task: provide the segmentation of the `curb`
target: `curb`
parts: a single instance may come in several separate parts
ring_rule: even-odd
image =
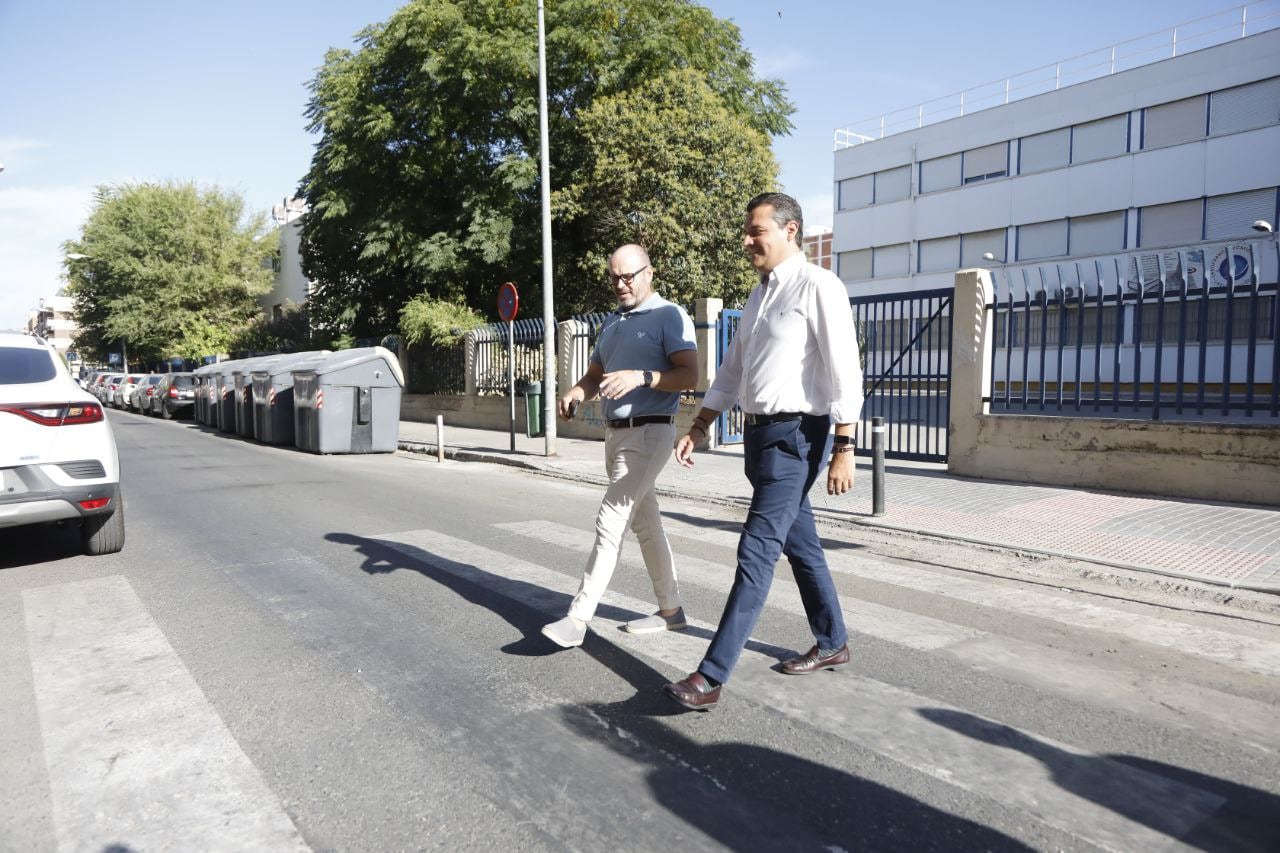
[[[1095,556],[993,540],[983,540],[958,534],[912,527],[836,510],[814,508],[814,516],[825,520],[882,530],[1017,553],[1032,554],[1145,574],[1197,583],[1218,589],[1254,592],[1270,596],[1280,596],[1280,590],[1271,588],[1102,558]],[[462,462],[483,462],[521,468],[552,478],[607,486],[607,477],[563,471],[528,459],[506,455],[499,452],[475,451],[446,445],[444,449],[445,458]],[[699,500],[722,506],[743,507],[748,501],[716,494],[660,487],[656,489],[660,496]],[[399,449],[407,453],[436,455],[435,443],[399,440]],[[1116,579],[1133,580],[1127,577],[1108,575]]]

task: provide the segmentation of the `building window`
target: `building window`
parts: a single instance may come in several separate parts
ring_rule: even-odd
[[[1198,241],[1202,238],[1203,199],[1193,199],[1174,203],[1144,207],[1139,211],[1139,248],[1185,244]]]
[[[1028,174],[1063,167],[1069,164],[1071,143],[1071,128],[1060,129],[1022,138],[1019,147],[1019,174]]]
[[[838,182],[838,209],[845,210],[864,207],[873,203],[873,175],[864,175]]]
[[[954,236],[919,241],[917,245],[918,250],[917,271],[923,273],[952,271],[959,268],[960,248],[960,237]]]
[[[878,204],[910,198],[910,165],[903,166],[875,173],[874,202]]]
[[[1209,114],[1209,134],[1216,135],[1256,128],[1280,122],[1280,76],[1269,79],[1213,93],[1210,97]]]
[[[843,281],[849,282],[868,279],[872,277],[872,249],[867,249],[843,252],[837,254],[838,274]]]
[[[1274,225],[1276,221],[1277,191],[1274,187],[1260,190],[1209,197],[1205,204],[1205,238],[1209,240],[1222,240],[1252,235],[1252,223],[1258,220],[1266,220]]]
[[[919,184],[921,194],[961,186],[961,154],[955,154],[924,161],[920,163],[920,179]]]
[[[961,247],[960,268],[988,267],[991,263],[983,258],[983,253],[990,253],[999,262],[1003,262],[1006,256],[1006,228],[987,231],[967,233],[961,236]]]
[[[872,277],[879,278],[897,276],[905,276],[909,274],[909,243],[902,243],[893,245],[873,248]]]
[[[1125,248],[1125,214],[1122,210],[1082,217],[1074,217],[1069,220],[1069,254],[1073,256],[1087,256],[1104,254],[1121,251]]]
[[[1008,141],[966,151],[963,155],[963,182],[967,184],[989,179],[1006,176],[1008,172]]]
[[[1122,114],[1116,116],[1076,125],[1071,130],[1071,162],[1074,164],[1094,161],[1127,153],[1129,146],[1129,114]]]
[[[1068,232],[1067,219],[1057,220],[1018,226],[1017,230],[1018,260],[1029,260],[1065,256],[1068,249]]]
[[[1207,129],[1206,116],[1207,98],[1203,95],[1144,109],[1143,150],[1174,145],[1205,138]]]

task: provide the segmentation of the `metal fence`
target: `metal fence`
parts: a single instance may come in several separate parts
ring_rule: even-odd
[[[995,281],[993,334],[991,411],[1190,420],[1229,417],[1280,419],[1280,323],[1276,282],[1260,282],[1260,265],[1266,253],[1276,251],[1274,240],[1270,245],[1234,244],[1217,251],[1199,248],[1065,265],[1053,264],[1011,271]]]
[[[477,394],[506,396],[508,391],[508,326],[512,326],[510,337],[516,384],[542,381],[544,368],[544,324],[542,318],[531,318],[510,323],[491,324],[475,329],[470,333],[473,350],[473,368],[475,376],[475,389]]]
[[[438,345],[427,341],[409,346],[407,353],[408,370],[407,383],[408,392],[426,394],[464,394],[466,390],[466,343],[464,339],[450,345]]]
[[[876,416],[886,417],[885,455],[889,458],[925,461],[946,461],[948,449],[952,288],[851,298],[863,361],[865,399],[857,432],[857,455],[871,455],[871,419]]]

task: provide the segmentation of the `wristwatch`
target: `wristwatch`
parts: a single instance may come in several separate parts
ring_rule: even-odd
[[[643,381],[642,383],[644,387],[650,387],[653,382],[653,375],[652,371],[646,370],[642,372],[643,374]]]

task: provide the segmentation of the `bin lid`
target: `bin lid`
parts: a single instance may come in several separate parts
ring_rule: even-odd
[[[308,364],[305,370],[320,376],[366,364],[370,364],[379,370],[385,370],[389,378],[394,379],[397,384],[403,387],[404,379],[397,357],[389,350],[380,346],[344,350],[331,353],[313,365]],[[303,372],[303,368],[295,367],[294,373]]]
[[[330,350],[319,350],[283,355],[272,361],[254,365],[251,371],[255,378],[262,377],[271,377],[290,373],[297,369],[302,369],[330,354]]]

